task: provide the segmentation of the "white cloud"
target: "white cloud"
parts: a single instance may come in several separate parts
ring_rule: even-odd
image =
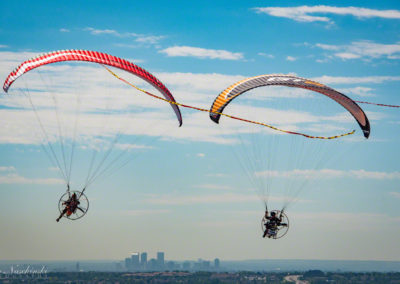
[[[153,149],[154,147],[146,145],[133,144],[125,143],[116,143],[115,147],[122,150],[126,150],[139,149],[143,150],[144,149]]]
[[[57,167],[49,167],[48,170],[50,171],[54,171],[58,172],[59,170],[59,168]]]
[[[90,32],[93,35],[110,35],[121,38],[134,38],[136,42],[143,44],[149,44],[153,45],[158,44],[158,42],[166,37],[167,36],[162,36],[148,35],[129,32],[121,32],[111,29],[96,29],[91,27],[87,27],[82,30]],[[135,47],[135,48],[139,45],[125,44],[115,44],[116,46],[125,47]]]
[[[211,104],[216,95],[232,84],[236,83],[238,81],[247,78],[242,75],[228,75],[216,73],[194,73],[166,72],[160,72],[155,74],[167,85],[174,89],[174,93],[179,92],[186,94],[185,100],[190,99],[196,100],[200,100],[207,103],[207,108]],[[190,90],[196,93],[202,93],[199,95],[193,95],[189,98],[187,94],[187,90]]]
[[[136,39],[136,42],[143,43],[153,44],[157,44],[160,40],[165,38],[165,36],[152,36],[138,35]]]
[[[200,158],[204,158],[205,156],[205,154],[203,153],[197,153],[196,156]]]
[[[232,60],[239,60],[244,58],[242,53],[234,53],[229,51],[223,50],[208,49],[196,47],[186,46],[174,46],[158,51],[161,53],[163,53],[170,57],[194,57],[203,59],[207,58],[211,59]]]
[[[83,29],[84,31],[88,31],[93,35],[100,35],[104,34],[113,35],[118,37],[131,36],[135,36],[137,35],[133,33],[133,34],[128,33],[123,35],[115,30],[109,29],[97,29],[90,27],[88,27]]]
[[[20,63],[41,53],[42,52],[13,52],[1,51],[0,54],[0,63],[1,61],[0,69],[0,73],[1,71],[2,78],[6,78],[9,73],[10,72],[16,68]]]
[[[360,55],[352,53],[346,52],[341,52],[343,53],[339,53],[333,54],[336,56],[342,59],[357,59],[361,57]]]
[[[374,89],[367,87],[363,87],[359,86],[361,87],[347,88],[343,88],[339,89],[339,91],[345,94],[352,94],[357,95],[361,97],[370,97],[375,96],[369,92]]]
[[[383,112],[378,112],[368,111],[370,110],[366,111],[365,112],[370,121],[374,121],[386,119],[388,115]],[[376,140],[373,141],[383,141],[376,138],[372,138]]]
[[[348,178],[367,179],[388,180],[396,179],[400,179],[400,172],[381,172],[361,170],[351,170],[347,171],[330,169],[312,170],[304,170],[297,169],[289,171],[264,171],[255,173],[256,176],[261,176],[283,178],[304,178],[308,179],[321,178]]]
[[[400,172],[380,172],[374,171],[376,172],[371,171],[359,170],[352,170],[349,175],[361,179],[377,179],[381,180],[386,179],[400,179]]]
[[[138,44],[131,44],[119,43],[115,43],[114,46],[125,48],[137,48],[141,46]]]
[[[328,14],[339,15],[349,15],[358,18],[362,19],[369,18],[400,19],[400,10],[381,10],[371,9],[359,7],[339,7],[331,6],[319,5],[317,6],[308,6],[286,7],[259,7],[253,9],[258,13],[262,13],[267,14],[271,16],[280,17],[291,19],[295,21],[302,22],[318,22],[333,23],[332,19],[326,16],[320,16]]]
[[[70,30],[65,28],[62,28],[58,30],[61,32],[66,32],[64,33],[70,32]]]
[[[339,50],[339,47],[337,46],[325,44],[316,43],[318,44],[315,44],[315,46],[325,50],[335,51]],[[305,45],[308,46],[309,46],[309,44]]]
[[[316,59],[316,62],[319,63],[324,63],[328,61],[325,59]]]
[[[350,59],[367,58],[365,59],[375,58],[400,59],[400,42],[389,44],[376,43],[371,41],[355,41],[350,44],[346,45],[338,45],[316,44],[315,46],[324,50],[334,51],[333,56],[340,58],[344,60]]]
[[[14,171],[16,170],[15,167],[11,166],[0,166],[0,171],[4,171],[2,172],[6,171],[8,172],[10,171]]]
[[[21,176],[17,174],[8,174],[6,175],[0,176],[0,184],[38,184],[49,185],[58,184],[62,184],[65,182],[61,179],[53,178],[28,178]]]
[[[110,116],[101,114],[101,106],[107,101],[107,93],[102,94],[100,90],[94,93],[98,97],[96,102],[87,97],[89,105],[86,110],[79,115],[79,123],[78,142],[99,145],[103,143],[103,139],[94,140],[95,137],[102,137],[107,140],[118,132],[119,128],[111,126],[118,125],[123,121],[123,125],[139,125],[134,128],[123,128],[125,135],[144,135],[153,136],[160,132],[163,125],[170,125],[166,128],[170,129],[171,124],[165,124],[175,122],[171,116],[171,110],[164,102],[157,105],[156,101],[143,95],[139,95],[136,102],[140,105],[141,99],[151,99],[147,107],[155,107],[157,111],[147,111],[141,112],[131,118],[114,113]],[[194,141],[204,141],[216,143],[235,143],[236,138],[228,135],[238,131],[253,132],[253,129],[243,124],[241,128],[236,122],[228,120],[224,121],[224,133],[217,126],[209,123],[208,113],[193,112],[186,115],[184,121],[185,127],[178,130],[162,134],[164,138],[178,139]],[[5,126],[0,130],[0,139],[2,143],[40,144],[40,129],[33,113],[28,110],[2,109],[0,115],[5,122]],[[310,113],[290,110],[280,110],[243,105],[232,106],[228,113],[238,113],[245,118],[252,119],[257,118],[257,114],[265,112],[269,113],[268,121],[269,123],[296,130],[296,124],[307,123],[316,123],[320,121],[338,121],[332,117],[319,117]],[[36,104],[41,108],[38,113],[45,125],[51,141],[56,141],[58,135],[56,114],[52,109],[51,95],[47,100],[45,92],[41,96],[37,95]],[[74,101],[59,93],[64,110],[62,121],[74,121]],[[115,104],[123,109],[129,105],[129,89],[120,91],[115,96],[119,98]],[[210,102],[206,103],[199,97],[194,97],[189,100],[190,104],[208,109]],[[65,124],[64,137],[73,138],[74,123]],[[2,104],[14,105],[18,103],[17,96],[14,96],[11,101],[6,101]],[[181,97],[176,95],[177,100],[186,103],[185,96]],[[145,125],[160,125],[156,128],[146,128]],[[103,126],[103,121],[108,121],[107,127]],[[22,97],[21,101],[27,99]],[[146,103],[141,106],[146,107]]]
[[[193,187],[199,188],[215,190],[228,190],[233,189],[229,186],[225,185],[209,184],[204,184],[200,185],[196,185]]]
[[[265,57],[271,59],[275,58],[275,56],[271,54],[268,54],[260,52],[260,53],[257,54],[260,56]]]
[[[298,59],[295,57],[291,56],[287,56],[286,59],[288,61],[295,61]]]
[[[9,46],[7,45],[0,44],[0,48],[7,48]]]

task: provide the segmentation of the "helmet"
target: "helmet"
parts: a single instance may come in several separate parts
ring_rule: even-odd
[[[271,216],[275,216],[277,214],[275,212],[271,212]]]

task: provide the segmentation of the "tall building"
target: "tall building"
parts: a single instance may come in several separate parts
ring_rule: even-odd
[[[214,266],[215,270],[219,270],[220,266],[220,261],[217,257],[214,261]]]
[[[125,258],[125,267],[128,271],[129,270],[132,268],[132,263],[131,258]]]
[[[133,269],[138,269],[140,265],[139,264],[139,253],[137,252],[133,253],[131,255],[131,264]]]
[[[157,264],[159,268],[159,269],[163,269],[164,267],[164,252],[157,252]]]
[[[147,254],[146,252],[142,252],[140,258],[140,263],[142,268],[146,269],[147,265]]]

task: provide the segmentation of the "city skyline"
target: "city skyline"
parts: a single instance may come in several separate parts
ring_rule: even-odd
[[[113,260],[81,261],[49,261],[45,262],[39,261],[0,261],[0,274],[5,274],[16,271],[57,272],[87,272],[91,271],[128,272],[137,273],[153,271],[154,272],[177,271],[189,271],[194,272],[199,271],[222,272],[249,271],[266,271],[273,272],[318,270],[327,271],[360,272],[400,272],[400,262],[378,261],[314,260],[302,260],[272,259],[239,261],[225,260],[220,260],[219,270],[215,270],[215,265],[209,265],[201,266],[203,260],[199,260],[173,261],[178,266],[170,267],[160,270],[130,270],[124,267],[124,261]]]
[[[211,261],[207,260],[199,259],[196,261],[191,261],[187,260],[178,262],[173,260],[165,260],[165,253],[160,251],[156,253],[156,258],[147,259],[148,255],[147,252],[132,252],[130,257],[125,258],[124,262],[126,271],[170,271],[177,270],[200,271],[202,270],[207,271],[211,270],[214,271],[218,271],[220,268],[220,259],[215,257],[211,266]]]

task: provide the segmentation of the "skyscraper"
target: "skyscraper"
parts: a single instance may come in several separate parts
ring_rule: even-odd
[[[219,270],[220,266],[220,261],[217,257],[214,261],[214,266],[215,270]]]
[[[164,267],[164,252],[157,252],[157,264],[159,268],[159,269],[163,269]]]
[[[140,259],[140,263],[142,268],[146,269],[147,265],[147,254],[146,252],[142,252],[141,255]]]
[[[131,255],[131,262],[133,269],[138,269],[139,267],[139,253],[137,252],[133,253]]]

